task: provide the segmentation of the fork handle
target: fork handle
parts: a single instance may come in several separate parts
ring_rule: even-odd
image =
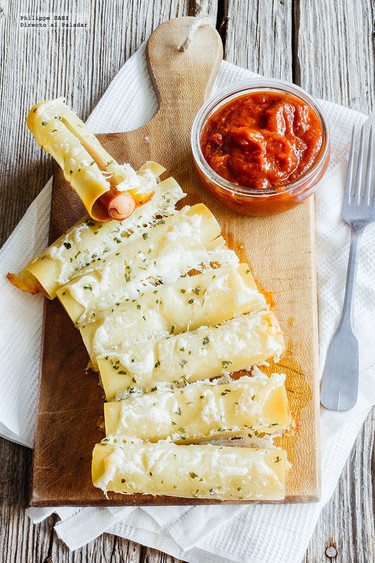
[[[351,237],[349,257],[346,281],[345,295],[341,317],[338,330],[345,326],[353,329],[353,303],[354,289],[357,271],[358,261],[358,251],[359,245],[363,232],[365,226],[361,224],[354,224],[351,229]]]

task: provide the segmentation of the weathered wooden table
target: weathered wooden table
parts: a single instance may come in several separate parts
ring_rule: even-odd
[[[63,94],[83,119],[88,116],[122,65],[160,22],[177,16],[194,15],[199,9],[198,2],[186,0],[78,0],[74,4],[66,0],[3,0],[0,4],[0,46],[1,68],[0,83],[1,209],[0,240],[2,244],[13,230],[29,205],[52,174],[52,162],[38,148],[25,126],[27,110],[37,101]],[[372,111],[375,105],[374,40],[374,2],[367,0],[209,0],[209,10],[222,36],[227,60],[265,75],[296,82],[313,94],[364,112]],[[72,554],[57,538],[53,530],[56,516],[35,527],[25,515],[30,477],[31,450],[0,439],[0,557],[3,562],[90,562],[115,561],[138,562],[177,561],[171,557],[114,536],[105,535]],[[333,560],[342,563],[369,563],[375,561],[374,518],[374,497],[371,470],[374,465],[374,410],[368,417],[344,470],[332,499],[322,514],[304,560],[313,563]],[[25,28],[19,24],[29,22],[20,16],[42,15],[57,16],[72,15],[72,10],[88,23],[87,27]]]

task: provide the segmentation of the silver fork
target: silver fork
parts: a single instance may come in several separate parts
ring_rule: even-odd
[[[375,221],[375,196],[371,194],[372,151],[373,141],[372,125],[367,135],[362,125],[355,178],[354,180],[355,126],[353,129],[347,176],[343,213],[344,220],[351,228],[351,240],[343,310],[339,324],[328,349],[321,390],[321,404],[329,410],[345,411],[350,409],[356,404],[358,393],[359,359],[358,341],[353,332],[353,297],[358,261],[358,249],[360,240],[364,230],[370,223]],[[364,186],[362,191],[362,180],[364,164],[364,153],[367,147],[367,159]]]

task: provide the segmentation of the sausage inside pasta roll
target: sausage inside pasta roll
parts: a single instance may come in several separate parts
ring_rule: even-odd
[[[122,220],[131,215],[135,208],[145,203],[153,196],[158,176],[164,172],[165,168],[154,162],[148,162],[137,172],[128,164],[122,165],[118,164],[109,153],[105,150],[92,132],[65,103],[63,98],[38,103],[30,111],[27,118],[27,124],[41,148],[53,156],[64,172],[64,176],[82,200],[90,216],[95,220],[102,221],[111,219]]]

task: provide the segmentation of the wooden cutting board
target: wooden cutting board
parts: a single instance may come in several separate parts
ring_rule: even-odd
[[[148,42],[148,61],[160,103],[158,112],[148,124],[132,132],[98,135],[99,139],[118,162],[130,162],[136,169],[147,160],[156,160],[168,168],[164,176],[173,175],[188,195],[183,204],[205,203],[217,218],[229,247],[236,251],[242,261],[249,260],[255,277],[266,290],[273,293],[276,304],[275,311],[285,334],[287,349],[276,369],[286,373],[289,404],[298,421],[298,429],[291,436],[280,439],[279,443],[286,449],[292,466],[287,476],[287,502],[314,501],[319,498],[319,425],[316,282],[314,247],[314,198],[281,215],[259,218],[243,216],[227,210],[207,193],[200,183],[194,169],[190,146],[190,132],[193,120],[198,110],[208,96],[222,60],[222,45],[219,35],[213,28],[205,26],[198,29],[189,48],[183,53],[177,49],[185,39],[193,18],[180,18],[163,23],[151,36]],[[36,434],[34,450],[31,501],[32,506],[79,505],[176,504],[210,504],[218,501],[196,499],[110,494],[108,500],[91,483],[91,456],[94,445],[104,436],[97,428],[98,418],[103,415],[103,393],[96,374],[85,372],[88,356],[79,334],[56,298],[45,303],[44,324]],[[51,243],[85,213],[81,202],[65,181],[60,170],[56,170],[54,181],[50,234]]]

